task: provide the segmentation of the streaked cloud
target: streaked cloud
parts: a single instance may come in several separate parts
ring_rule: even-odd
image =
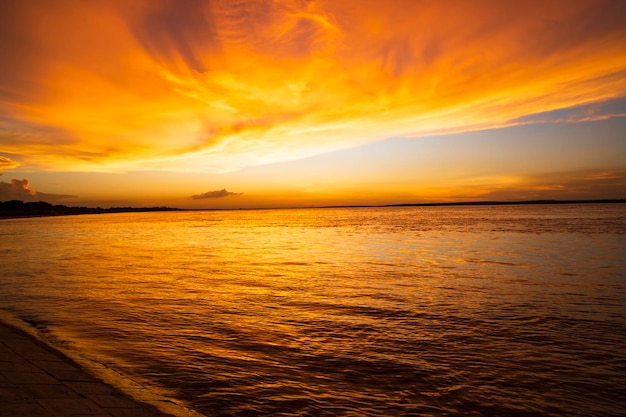
[[[71,195],[51,194],[39,192],[30,189],[30,182],[26,179],[19,180],[17,179],[13,179],[9,182],[0,182],[0,201],[20,200],[27,202],[40,201],[53,202],[64,199],[75,197]]]
[[[511,124],[557,123],[571,123],[604,120],[615,117],[622,117],[626,116],[626,97],[619,98],[600,102],[596,102],[589,104],[585,104],[564,109],[558,109],[551,111],[527,115],[511,121]]]
[[[567,172],[557,172],[511,177],[473,178],[469,178],[458,184],[471,190],[470,194],[465,196],[457,195],[451,196],[452,200],[461,199],[496,200],[507,201],[545,199],[565,200],[588,199],[605,199],[624,198],[623,190],[626,189],[626,170],[622,169],[612,170],[587,170]]]
[[[19,163],[8,158],[0,155],[0,175],[2,174],[2,170],[5,169],[10,169],[19,166]]]
[[[234,197],[243,195],[243,193],[230,192],[225,189],[220,190],[210,191],[197,195],[193,195],[189,198],[196,200],[201,199],[209,199],[229,197],[234,196]]]
[[[352,147],[390,137],[415,137],[496,128],[539,119],[535,116],[625,98],[626,87],[626,2],[606,0],[502,2],[498,0],[456,1],[248,0],[146,0],[122,1],[31,0],[0,2],[0,112],[5,115],[0,124],[0,146],[7,153],[20,155],[24,167],[71,170],[114,171],[157,169],[229,172],[241,167],[289,160]],[[591,118],[596,120],[616,115],[599,105]],[[575,116],[569,122],[587,120]]]

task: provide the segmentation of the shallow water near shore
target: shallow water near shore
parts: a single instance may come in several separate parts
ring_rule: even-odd
[[[32,324],[51,342],[162,389],[207,416],[248,416],[252,415],[317,416],[465,415],[470,416],[626,416],[626,273],[626,204],[565,205],[361,208],[140,213],[6,220],[0,221],[0,309]]]

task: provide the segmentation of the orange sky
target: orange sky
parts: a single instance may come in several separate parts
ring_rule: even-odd
[[[588,197],[571,189],[576,178],[604,178],[599,194],[588,184],[587,196],[618,197],[622,182],[609,193],[604,179],[625,176],[623,119],[626,115],[626,1],[482,1],[358,0],[309,1],[99,0],[0,0],[0,169],[4,170],[0,199],[37,189],[41,197],[75,195],[65,201],[122,201],[134,204],[164,203],[191,206],[309,205],[360,202],[428,201],[506,196],[555,195]],[[562,129],[532,131],[552,133],[531,147],[522,133],[527,126],[561,125]],[[594,126],[574,147],[564,136],[572,124]],[[542,146],[563,148],[557,170],[540,156]],[[496,129],[509,144],[489,158]],[[527,152],[530,159],[502,165],[513,154]],[[440,159],[437,167],[426,167],[422,159],[429,155]],[[372,165],[367,152],[387,158]],[[470,140],[476,147],[458,146]],[[10,181],[28,179],[28,185]],[[346,160],[353,168],[345,173]]]

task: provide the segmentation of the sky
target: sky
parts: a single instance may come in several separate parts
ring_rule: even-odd
[[[283,207],[501,200],[626,198],[626,2],[621,0],[528,0],[516,2],[485,0],[0,0],[0,200],[46,201],[64,205],[208,208]]]

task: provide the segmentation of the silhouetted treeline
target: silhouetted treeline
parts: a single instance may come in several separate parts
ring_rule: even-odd
[[[174,211],[180,209],[164,207],[138,208],[128,207],[121,207],[103,208],[99,207],[93,208],[81,206],[75,206],[71,207],[63,205],[54,205],[43,201],[35,202],[25,202],[17,200],[0,202],[0,217],[42,216],[74,215],[83,214],[97,214],[106,213],[129,212],[166,211]]]

